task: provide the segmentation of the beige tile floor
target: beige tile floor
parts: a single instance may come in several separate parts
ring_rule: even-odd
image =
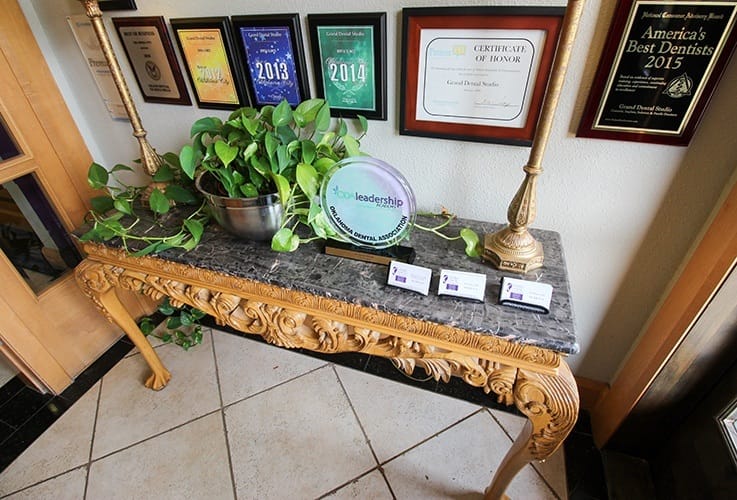
[[[206,332],[202,345],[185,352],[175,345],[157,346],[157,351],[174,377],[161,393],[145,389],[141,383],[149,371],[139,353],[124,358],[0,475],[0,497],[12,499],[241,499],[382,498],[417,499],[443,498],[467,500],[478,499],[524,421],[520,417],[471,404],[215,330]],[[544,463],[527,467],[516,477],[508,492],[515,499],[566,499],[564,458],[561,450]]]

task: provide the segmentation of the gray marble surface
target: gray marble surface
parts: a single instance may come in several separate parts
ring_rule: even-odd
[[[322,254],[322,244],[316,242],[300,246],[295,253],[280,253],[272,251],[269,244],[239,240],[211,222],[197,248],[189,253],[171,249],[158,255],[162,258],[226,274],[328,297],[436,323],[449,325],[485,335],[493,335],[515,342],[534,345],[569,354],[578,352],[579,347],[576,341],[570,290],[560,236],[555,232],[532,229],[532,234],[544,245],[545,263],[542,268],[522,276],[497,270],[487,263],[466,257],[462,240],[449,242],[437,236],[415,228],[403,245],[413,247],[417,254],[414,264],[432,269],[433,278],[428,296],[386,285],[388,267]],[[549,315],[531,312],[497,304],[503,275],[551,284],[554,288]],[[488,277],[484,303],[436,295],[440,269],[482,273]],[[481,237],[502,227],[498,224],[458,219],[442,232],[456,236],[462,227],[470,227]],[[417,221],[426,226],[440,224],[422,216]],[[114,240],[107,245],[121,246]]]

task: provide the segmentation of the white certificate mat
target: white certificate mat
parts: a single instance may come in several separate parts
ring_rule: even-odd
[[[497,29],[482,30],[450,29],[422,29],[420,33],[420,49],[416,114],[416,120],[516,128],[525,127],[546,36],[546,30],[519,30]]]

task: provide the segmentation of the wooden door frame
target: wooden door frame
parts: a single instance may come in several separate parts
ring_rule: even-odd
[[[702,237],[660,306],[651,318],[637,345],[623,365],[607,393],[603,395],[591,412],[592,429],[595,443],[600,447],[604,446],[634,407],[705,309],[714,295],[737,263],[737,184],[733,179],[731,188]]]

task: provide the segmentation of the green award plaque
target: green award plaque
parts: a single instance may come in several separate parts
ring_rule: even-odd
[[[374,57],[374,26],[319,26],[317,30],[319,49],[322,66],[321,75],[325,97],[334,107],[360,111],[373,111],[376,107]]]

